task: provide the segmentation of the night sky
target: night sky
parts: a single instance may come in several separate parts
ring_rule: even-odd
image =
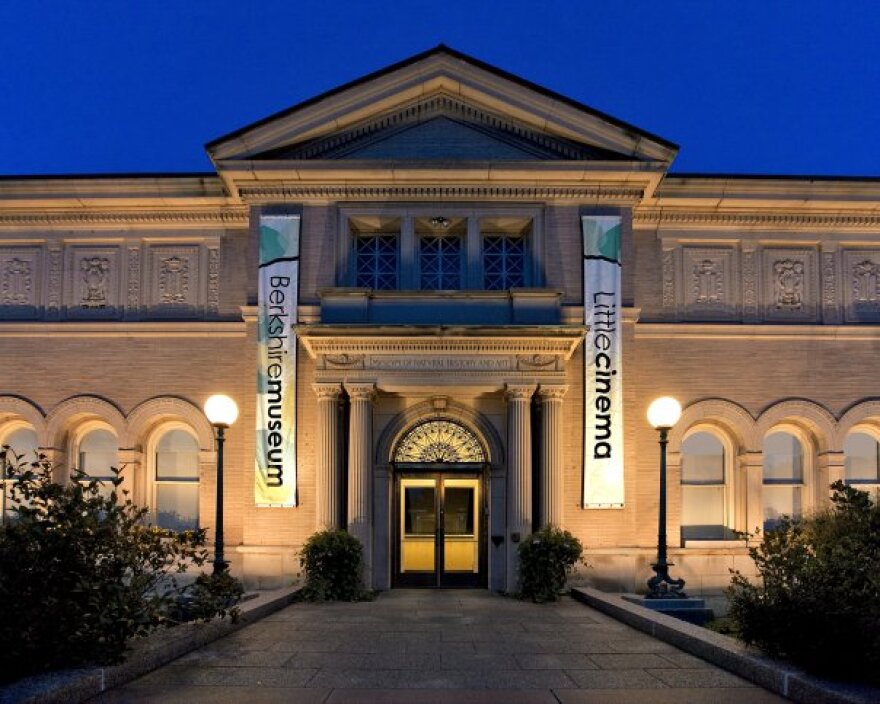
[[[0,175],[210,170],[202,145],[212,139],[348,81],[442,43],[648,130],[682,146],[672,171],[701,172],[880,176],[880,3],[876,0],[579,0],[575,1],[343,0],[0,0]]]

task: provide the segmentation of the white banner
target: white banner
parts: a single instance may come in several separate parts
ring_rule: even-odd
[[[601,216],[585,215],[581,217],[584,257],[584,300],[585,322],[588,327],[584,349],[585,362],[584,457],[583,508],[622,508],[624,501],[623,444],[621,298],[621,216]]]
[[[296,339],[292,327],[297,321],[300,215],[265,215],[260,217],[258,319],[258,361],[257,386],[255,499],[256,506],[293,506],[297,505],[296,444]]]

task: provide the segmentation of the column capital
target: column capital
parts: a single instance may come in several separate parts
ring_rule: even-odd
[[[537,392],[543,402],[546,402],[554,400],[562,400],[569,389],[569,385],[549,385],[541,384],[538,388]]]
[[[344,386],[349,395],[352,400],[359,400],[370,401],[375,397],[376,391],[375,384],[372,382],[345,382]]]
[[[342,390],[342,386],[339,382],[333,383],[320,382],[322,383],[313,383],[312,388],[319,400],[325,400],[323,399],[333,400],[337,399]]]
[[[536,384],[506,384],[505,392],[505,396],[508,401],[519,400],[530,400],[536,389]]]

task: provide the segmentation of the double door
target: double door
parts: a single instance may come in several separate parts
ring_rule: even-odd
[[[485,493],[481,473],[438,471],[434,472],[409,472],[397,474],[395,586],[420,587],[480,587],[486,585],[486,534]]]

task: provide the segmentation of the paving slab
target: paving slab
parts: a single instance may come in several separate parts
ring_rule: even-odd
[[[477,590],[420,591],[396,590],[380,594],[374,602],[347,604],[294,604],[122,687],[107,692],[93,700],[101,704],[124,702],[291,702],[347,704],[352,702],[490,704],[606,702],[661,702],[725,704],[729,701],[766,703],[784,700],[719,668],[567,597],[554,604],[537,605]],[[739,694],[739,699],[727,699],[731,692]]]

